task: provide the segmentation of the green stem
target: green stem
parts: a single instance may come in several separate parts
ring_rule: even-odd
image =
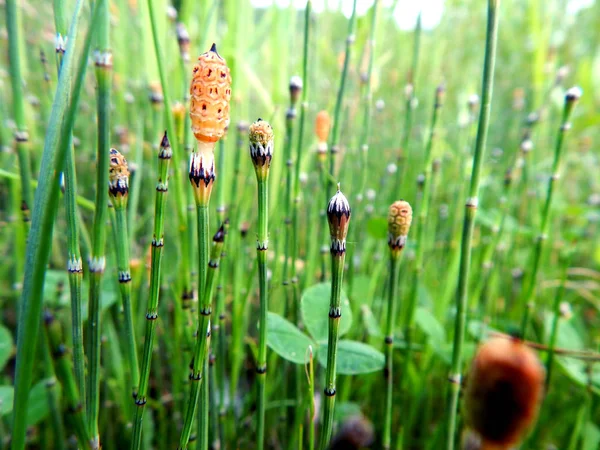
[[[25,446],[27,425],[26,421],[35,354],[35,347],[38,342],[39,323],[43,294],[45,273],[51,245],[54,220],[56,215],[58,198],[58,176],[64,165],[68,140],[72,129],[88,57],[92,33],[98,21],[99,1],[94,7],[93,17],[79,61],[77,76],[71,92],[71,74],[76,60],[74,52],[83,0],[79,0],[76,4],[69,32],[70,50],[66,52],[63,64],[64,70],[60,78],[53,104],[45,141],[40,171],[39,187],[36,191],[31,227],[27,241],[24,286],[21,298],[18,319],[14,406],[13,411],[12,450],[22,450]]]
[[[65,174],[65,206],[67,222],[67,232],[68,258],[67,267],[70,290],[73,351],[75,377],[81,398],[85,400],[85,362],[83,337],[82,298],[83,267],[79,243],[79,227],[76,203],[76,192],[77,186],[74,159],[74,150],[71,139],[67,153],[67,158]]]
[[[198,258],[198,298],[199,302],[198,311],[198,324],[197,337],[194,349],[194,354],[192,371],[190,375],[191,385],[184,423],[180,438],[179,449],[183,450],[187,448],[192,429],[192,425],[198,402],[200,391],[200,385],[202,381],[204,364],[204,359],[206,358],[208,346],[208,330],[212,308],[212,298],[207,298],[206,294],[207,278],[207,269],[209,261],[209,253],[208,249],[209,235],[209,206],[207,201],[205,204],[197,203],[197,217],[198,247],[199,251]]]
[[[368,46],[368,68],[365,83],[365,91],[363,99],[363,106],[364,110],[363,119],[363,126],[360,141],[360,149],[362,157],[360,193],[364,195],[366,185],[368,170],[368,157],[370,136],[371,132],[372,112],[372,81],[373,65],[375,49],[375,34],[377,26],[377,16],[379,5],[379,0],[375,0],[372,8],[371,23],[369,38],[366,45]]]
[[[335,107],[333,121],[333,126],[330,145],[330,156],[329,173],[333,178],[328,179],[327,192],[331,190],[335,176],[335,156],[339,150],[340,132],[341,134],[342,109],[345,89],[351,54],[351,50],[355,40],[356,18],[356,14],[357,0],[353,0],[353,5],[352,14],[349,21],[345,52],[344,62]]]
[[[158,312],[161,277],[162,260],[164,247],[164,225],[166,198],[168,190],[168,171],[172,154],[172,150],[165,132],[158,155],[159,162],[158,167],[158,180],[156,188],[154,223],[154,228],[151,251],[150,293],[147,304],[145,337],[138,393],[134,400],[136,405],[132,437],[131,448],[137,450],[141,448],[141,440],[144,410],[147,400],[153,348]]]
[[[462,360],[466,321],[466,313],[468,298],[468,286],[473,230],[478,201],[481,168],[486,145],[491,105],[498,30],[498,9],[500,0],[488,0],[488,16],[480,111],[469,192],[469,197],[466,201],[462,235],[459,278],[456,300],[456,313],[452,360],[449,380],[451,384],[448,401],[447,432],[446,446],[447,450],[453,450],[455,443],[456,418],[458,409],[458,402],[461,383]]]
[[[325,396],[324,401],[324,408],[319,448],[322,450],[327,450],[331,438],[333,426],[336,389],[336,376],[337,350],[339,334],[339,324],[341,317],[341,294],[345,254],[345,250],[341,252],[334,251],[332,246],[331,254],[332,272],[332,279],[330,303],[330,307],[328,315],[329,319],[329,327],[327,353],[326,380],[324,392]]]
[[[395,183],[391,201],[395,201],[396,193],[401,191],[402,184],[406,176],[408,164],[409,148],[412,128],[413,110],[413,105],[416,93],[416,82],[420,50],[420,45],[422,25],[421,14],[418,14],[414,32],[412,66],[408,78],[405,106],[405,118],[400,153],[397,158],[398,162],[396,183]]]
[[[64,395],[79,444],[83,448],[87,449],[92,448],[92,441],[86,425],[85,416],[85,410],[81,401],[81,397],[75,380],[67,349],[63,343],[60,324],[51,314],[47,312],[44,317],[45,329],[48,343],[53,360],[57,377],[63,388],[63,395]]]
[[[258,191],[258,218],[257,249],[260,297],[259,330],[258,361],[256,369],[257,391],[257,449],[262,450],[264,446],[265,420],[266,394],[265,390],[267,367],[267,345],[266,341],[267,331],[268,294],[267,275],[268,226],[268,176],[260,177],[257,171]]]
[[[522,301],[523,313],[521,327],[521,335],[524,339],[525,337],[530,318],[531,312],[535,309],[536,299],[536,286],[538,273],[544,244],[548,236],[549,226],[551,218],[551,210],[555,189],[555,183],[559,181],[563,150],[563,145],[565,134],[571,127],[570,120],[571,114],[576,100],[569,99],[568,93],[563,110],[561,125],[557,137],[552,168],[552,174],[549,178],[546,197],[542,213],[542,220],[530,266],[532,270],[525,288]]]
[[[391,253],[390,258],[390,282],[388,290],[388,308],[386,324],[385,347],[385,362],[384,375],[386,382],[386,397],[382,445],[384,449],[391,449],[392,408],[393,386],[393,351],[394,327],[396,316],[398,285],[399,254]]]
[[[298,257],[299,239],[298,241],[299,231],[300,186],[299,179],[304,141],[304,130],[306,118],[306,111],[308,107],[308,87],[309,83],[308,76],[308,70],[310,31],[310,17],[312,5],[311,0],[307,0],[305,9],[304,24],[303,57],[302,75],[303,87],[300,103],[300,113],[298,125],[298,134],[296,148],[294,174],[294,193],[292,215],[291,271],[292,277],[292,283],[298,283],[296,264]]]
[[[203,375],[200,403],[200,412],[198,416],[198,432],[200,437],[198,450],[208,450],[209,442],[209,424],[210,414],[209,390],[208,386],[209,382],[208,371],[208,358],[210,354],[210,332],[211,324],[209,323],[207,327],[207,337],[203,340],[205,348],[202,358],[204,359],[202,377]],[[205,288],[203,297],[207,303],[202,308],[208,307],[205,311],[209,311],[208,318],[210,322],[210,311],[212,311],[212,301],[214,289],[216,284],[219,265],[224,242],[225,231],[223,224],[213,238],[213,243],[210,255],[210,259],[207,266]],[[203,317],[207,316],[204,313]]]
[[[17,0],[7,0],[6,5],[6,23],[9,40],[8,44],[9,62],[9,68],[13,99],[14,118],[16,127],[14,135],[15,139],[21,177],[21,191],[22,199],[21,208],[23,215],[23,219],[26,231],[29,229],[30,209],[33,203],[33,194],[30,183],[31,179],[30,155],[27,143],[29,139],[26,123],[25,106],[23,87],[23,79],[21,69],[20,47],[21,43],[21,29],[19,25],[17,4]]]
[[[108,210],[108,189],[110,134],[112,53],[110,49],[109,32],[109,8],[107,0],[102,0],[100,19],[96,35],[97,50],[95,54],[95,60],[97,84],[97,130],[96,195],[95,199],[96,207],[94,219],[92,251],[89,267],[90,274],[88,316],[87,351],[89,365],[87,381],[86,400],[88,427],[94,441],[94,448],[100,448],[99,425],[100,376],[101,336],[101,316],[100,312],[101,296],[101,285],[105,268],[105,258],[106,222]]]
[[[134,399],[137,395],[137,391],[139,382],[139,369],[132,313],[131,294],[131,276],[129,258],[129,244],[130,246],[128,235],[126,201],[124,202],[114,202],[116,228],[115,229],[115,243],[117,258],[118,279],[124,314],[124,325],[127,342],[127,352],[131,379],[132,393]]]

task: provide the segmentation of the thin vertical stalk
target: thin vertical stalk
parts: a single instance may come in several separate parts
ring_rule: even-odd
[[[469,196],[466,202],[462,236],[459,278],[456,300],[456,314],[451,371],[449,376],[450,388],[448,399],[447,433],[446,446],[447,450],[453,450],[455,443],[455,433],[459,394],[461,385],[461,375],[468,295],[468,285],[473,231],[476,212],[478,205],[478,196],[482,164],[485,151],[491,106],[498,31],[499,7],[500,0],[488,0],[487,28],[481,97],[481,106],[473,159]]]
[[[444,88],[440,85],[436,90],[432,115],[430,132],[425,151],[425,157],[421,199],[418,206],[416,246],[415,251],[413,279],[411,286],[411,294],[408,305],[404,330],[405,334],[404,338],[406,343],[406,351],[403,364],[402,377],[405,373],[410,359],[411,347],[411,338],[413,330],[414,314],[416,308],[419,292],[419,287],[422,281],[423,267],[423,259],[425,248],[425,244],[428,212],[431,199],[432,176],[433,148],[435,142],[436,130],[439,113],[443,103]]]
[[[267,268],[268,234],[268,179],[273,151],[273,131],[270,125],[265,121],[259,119],[249,128],[249,148],[256,175],[258,191],[258,218],[257,241],[256,245],[257,251],[259,282],[260,307],[258,327],[259,333],[258,353],[256,369],[257,404],[257,450],[264,449],[265,431],[266,389],[267,357],[267,345],[266,340],[267,332],[268,291]]]
[[[114,233],[115,241],[114,243],[117,256],[117,264],[119,288],[124,313],[123,322],[126,338],[126,344],[133,398],[137,397],[137,392],[139,381],[139,371],[133,320],[132,314],[131,293],[131,286],[130,255],[127,221],[127,193],[120,196],[113,196],[113,203],[115,215],[115,229]]]
[[[202,341],[205,347],[203,355],[202,388],[200,395],[200,411],[198,415],[198,423],[199,445],[198,450],[207,450],[209,443],[209,407],[210,405],[209,398],[208,356],[210,353],[211,329],[210,316],[205,314],[202,316],[208,318],[207,328],[200,328],[200,330],[205,330],[206,337]],[[202,307],[205,311],[212,310],[212,300],[222,251],[224,243],[225,231],[224,225],[222,225],[213,237],[213,243],[210,254],[210,258],[207,265],[204,293],[202,297],[207,302]]]
[[[341,193],[338,183],[338,191],[329,202],[327,210],[331,241],[330,249],[332,270],[332,277],[330,303],[328,315],[329,320],[328,333],[326,380],[324,391],[324,407],[319,447],[322,450],[328,448],[332,433],[336,390],[336,376],[337,350],[339,334],[339,325],[342,313],[341,308],[341,294],[346,247],[346,239],[351,212],[346,197]]]
[[[386,324],[385,347],[385,362],[384,375],[386,382],[386,396],[382,444],[384,449],[391,449],[392,404],[393,390],[393,333],[394,323],[396,316],[396,299],[398,291],[398,281],[399,259],[398,255],[391,253],[390,258],[390,273],[388,293],[388,308]]]
[[[80,446],[85,449],[92,448],[92,441],[88,431],[85,419],[85,412],[73,373],[73,369],[71,365],[67,350],[61,337],[62,333],[60,324],[51,313],[46,312],[44,316],[45,329],[47,342],[52,356],[57,377],[63,388],[63,392],[74,429]]]
[[[309,450],[315,450],[315,418],[316,414],[314,396],[315,392],[314,385],[314,363],[312,346],[309,346],[308,352],[309,358],[307,366],[308,389],[307,392],[308,409],[309,431],[308,429],[309,436],[308,440],[309,444]]]
[[[291,256],[292,283],[298,284],[296,264],[298,256],[298,250],[299,244],[298,240],[299,230],[299,213],[300,203],[299,199],[300,191],[300,186],[299,179],[304,141],[304,130],[306,118],[306,111],[308,107],[308,68],[310,32],[310,19],[312,4],[311,0],[307,0],[305,9],[304,20],[304,27],[302,75],[303,86],[300,103],[300,114],[298,122],[298,133],[296,145],[294,176],[293,187],[294,185],[294,194],[292,214],[292,233]]]
[[[33,202],[33,193],[31,187],[31,176],[30,157],[28,145],[29,137],[26,122],[24,93],[23,92],[23,81],[21,69],[20,47],[21,43],[21,30],[19,26],[18,19],[17,0],[7,0],[6,5],[6,23],[8,35],[9,70],[12,90],[13,113],[16,127],[14,135],[19,163],[22,201],[21,203],[22,217],[26,233],[29,229],[30,212]]]
[[[100,448],[99,426],[100,372],[101,316],[100,312],[101,296],[101,285],[105,268],[106,221],[108,212],[108,189],[110,134],[112,53],[110,49],[109,32],[109,8],[107,0],[102,0],[100,20],[96,34],[97,49],[94,54],[97,83],[97,130],[96,191],[95,202],[96,206],[94,218],[92,252],[89,265],[90,276],[88,313],[87,354],[89,364],[87,380],[86,400],[88,427],[94,443],[92,448]]]
[[[333,120],[333,126],[330,145],[330,156],[329,173],[333,178],[327,178],[327,192],[329,192],[333,184],[335,177],[335,157],[339,150],[339,145],[341,129],[342,111],[347,75],[349,67],[351,55],[351,51],[355,40],[356,18],[356,14],[357,0],[354,0],[352,12],[348,26],[348,34],[346,40],[346,44],[344,62],[337,95]]]
[[[581,95],[580,88],[572,88],[566,93],[561,125],[557,136],[552,169],[552,174],[549,178],[546,197],[542,213],[542,219],[531,263],[532,270],[527,282],[522,301],[523,313],[521,327],[521,334],[524,339],[526,333],[531,313],[534,310],[536,302],[536,286],[538,273],[544,244],[548,236],[548,232],[551,218],[551,210],[555,189],[555,185],[560,177],[563,149],[563,145],[566,132],[570,130],[571,126],[570,119],[575,104]]]
[[[366,186],[368,167],[368,158],[371,129],[372,115],[372,98],[373,94],[372,79],[373,67],[375,48],[375,34],[377,26],[377,17],[379,6],[379,0],[375,0],[372,7],[371,20],[371,24],[369,38],[367,42],[368,60],[368,67],[365,80],[365,90],[363,98],[363,126],[360,141],[360,149],[362,158],[361,171],[361,176],[360,193],[363,194]]]
[[[257,449],[262,450],[264,447],[265,416],[266,402],[265,387],[266,382],[267,360],[266,336],[267,330],[266,322],[268,306],[267,265],[268,233],[268,184],[267,180],[258,180],[258,215],[257,249],[259,282],[260,301],[259,324],[259,337],[258,358],[256,370],[257,387],[258,389],[257,396]]]
[[[74,52],[83,0],[76,3],[69,31],[70,46],[66,53],[63,65],[63,71],[58,84],[47,131],[34,204],[31,227],[27,241],[24,285],[20,303],[18,319],[14,406],[13,411],[12,450],[21,450],[25,447],[27,410],[35,356],[35,346],[37,345],[46,266],[50,251],[51,240],[58,199],[58,175],[64,166],[67,144],[74,121],[91,42],[91,37],[99,18],[99,1],[95,4],[92,19],[79,61],[76,78],[71,91],[72,71],[76,61]]]
[[[393,356],[394,330],[397,320],[396,313],[397,307],[399,268],[399,261],[405,247],[412,220],[412,209],[409,203],[402,200],[397,200],[389,207],[388,222],[388,245],[390,253],[390,273],[388,291],[388,303],[385,340],[385,357],[384,376],[386,383],[386,398],[384,410],[384,421],[382,445],[386,450],[391,448],[392,408],[393,386]],[[406,361],[410,358],[407,350],[402,376],[408,367]],[[399,443],[403,440],[400,436]],[[407,346],[411,345],[407,341]]]
[[[413,45],[413,54],[411,70],[408,77],[408,82],[406,87],[405,114],[405,118],[402,137],[402,143],[399,154],[397,158],[399,167],[397,167],[395,188],[392,192],[392,200],[396,197],[396,193],[401,191],[402,184],[405,178],[408,165],[409,149],[412,126],[414,100],[416,96],[416,82],[420,50],[421,33],[422,27],[421,14],[419,13],[415,27]],[[401,164],[403,158],[405,164]]]
[[[158,181],[156,187],[154,225],[151,253],[151,259],[150,292],[147,305],[145,337],[138,393],[134,400],[136,405],[131,445],[131,449],[140,449],[144,409],[147,402],[147,398],[154,340],[158,313],[162,262],[164,246],[164,225],[166,200],[168,189],[168,171],[172,154],[172,149],[166,131],[163,137],[158,155]]]

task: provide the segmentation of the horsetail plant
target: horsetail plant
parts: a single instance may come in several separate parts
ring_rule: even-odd
[[[219,228],[213,238],[213,242],[210,254],[206,279],[206,298],[212,299],[214,290],[218,279],[220,261],[223,254],[224,243],[228,221],[227,219]],[[208,448],[208,408],[200,410],[198,429],[200,436],[200,449]],[[224,330],[221,330],[221,317],[219,316],[218,321],[212,325],[211,339],[217,337],[217,346],[224,345]],[[211,358],[209,363],[212,372],[215,372],[214,366],[216,358],[207,345],[207,350]],[[215,416],[219,408],[215,408],[211,415]],[[217,440],[219,436],[216,432],[213,437]],[[206,391],[206,385],[202,388]],[[217,399],[213,395],[212,399]],[[215,406],[217,402],[212,402]],[[224,350],[222,354],[224,357]]]
[[[131,276],[129,260],[129,245],[127,221],[127,207],[129,191],[129,171],[127,161],[119,151],[113,148],[110,152],[109,187],[109,195],[115,212],[115,245],[117,257],[117,264],[119,287],[124,315],[124,324],[127,343],[126,342],[133,398],[137,397],[137,390],[139,382],[139,371],[131,303]]]
[[[487,24],[485,54],[484,59],[480,113],[474,152],[469,194],[465,206],[461,247],[458,288],[456,298],[456,314],[451,369],[449,377],[450,387],[448,398],[447,434],[446,445],[447,450],[453,450],[455,443],[456,416],[458,409],[458,402],[461,385],[461,374],[466,321],[466,312],[468,301],[468,288],[472,241],[476,211],[478,206],[478,196],[482,164],[486,145],[490,114],[498,32],[499,6],[501,0],[488,0]]]
[[[8,46],[10,77],[13,97],[12,101],[14,110],[14,117],[16,128],[14,134],[19,165],[21,184],[21,196],[22,194],[21,206],[22,218],[25,230],[25,236],[29,229],[30,215],[30,209],[33,203],[33,194],[31,186],[31,163],[28,145],[29,135],[26,124],[25,103],[25,99],[23,89],[23,82],[21,70],[21,56],[20,52],[21,38],[20,28],[18,23],[17,0],[7,0],[6,5],[6,24],[8,35]]]
[[[73,139],[71,134],[67,149],[64,176],[64,189],[65,209],[67,224],[67,268],[70,291],[71,307],[71,321],[74,365],[75,377],[79,393],[83,402],[85,398],[85,364],[83,334],[82,299],[83,266],[79,242],[80,226],[76,201],[77,197],[77,185]],[[67,22],[62,3],[54,2],[54,13],[57,36],[56,43],[57,65],[57,71],[60,76],[65,50],[63,37],[67,32]],[[42,55],[42,61],[45,67],[45,55]],[[45,78],[50,77],[46,72]]]
[[[384,376],[386,380],[386,396],[383,438],[382,443],[384,449],[389,449],[391,445],[393,380],[393,355],[394,325],[396,321],[396,314],[398,291],[398,275],[400,258],[407,241],[407,237],[412,221],[412,208],[408,202],[401,200],[395,202],[390,206],[388,216],[388,245],[390,252],[390,273],[388,295],[388,308],[386,320],[385,351],[385,361]]]
[[[74,81],[72,75],[75,64],[74,44],[77,39],[79,23],[83,2],[79,0],[75,6],[69,32],[71,46],[67,49],[63,63],[63,69],[53,103],[46,135],[32,215],[31,227],[27,241],[25,275],[19,310],[19,324],[17,332],[17,353],[15,373],[15,388],[13,414],[12,450],[21,450],[25,447],[26,435],[26,422],[30,387],[33,374],[34,350],[38,340],[45,272],[50,250],[54,219],[56,215],[59,189],[58,176],[64,166],[66,151],[71,134],[88,60],[93,33],[98,25],[104,0],[96,2],[93,9],[92,18],[79,60]]]
[[[186,450],[190,438],[192,425],[198,402],[203,371],[208,346],[207,335],[212,309],[212,298],[206,298],[206,278],[209,259],[208,249],[209,239],[209,204],[215,177],[214,149],[217,141],[222,138],[229,123],[229,103],[231,96],[231,76],[225,60],[217,52],[215,43],[209,51],[201,55],[193,69],[190,91],[191,97],[190,112],[192,128],[198,144],[197,150],[190,156],[189,177],[192,187],[197,208],[198,234],[198,303],[198,329],[190,378],[192,382],[179,447]]]
[[[107,2],[103,2],[101,15],[96,36],[97,48],[94,54],[97,84],[97,131],[96,195],[95,200],[96,207],[94,217],[92,251],[89,264],[90,279],[89,288],[87,348],[88,368],[86,392],[87,397],[86,401],[88,425],[93,441],[93,448],[100,448],[99,423],[100,389],[101,323],[101,288],[106,262],[105,256],[106,228],[106,221],[108,213],[108,192],[107,188],[109,173],[110,127],[111,92],[112,80],[112,53],[110,48],[109,31],[109,7]]]
[[[53,360],[57,377],[63,388],[63,392],[74,430],[81,448],[91,448],[92,443],[85,420],[85,412],[77,384],[73,374],[73,368],[71,364],[68,351],[63,342],[61,326],[52,313],[47,310],[44,314],[45,333],[47,337],[47,341]]]
[[[327,212],[331,242],[330,249],[332,268],[332,278],[330,304],[328,316],[329,317],[326,376],[324,410],[322,418],[322,427],[319,442],[319,450],[327,450],[332,434],[336,389],[336,377],[337,347],[339,335],[339,326],[342,313],[341,308],[341,294],[346,247],[346,240],[351,213],[350,205],[342,192],[341,193],[339,182],[337,192],[329,201]]]
[[[583,93],[579,87],[573,87],[566,92],[561,124],[557,137],[551,175],[548,182],[547,192],[541,218],[541,223],[532,259],[532,270],[523,293],[523,301],[522,299],[523,313],[521,327],[521,333],[524,338],[530,318],[531,312],[535,307],[535,297],[537,278],[544,243],[548,236],[549,224],[551,217],[551,210],[553,198],[555,190],[555,183],[559,180],[562,160],[564,138],[566,133],[570,130],[571,126],[570,120],[574,107]]]
[[[274,145],[274,136],[272,128],[268,122],[259,119],[249,127],[249,151],[254,166],[258,187],[258,216],[257,247],[260,298],[258,359],[256,364],[257,402],[257,449],[262,450],[264,446],[265,416],[266,402],[267,346],[267,321],[268,299],[267,264],[268,236],[268,179]]]
[[[164,225],[166,200],[168,189],[168,172],[172,154],[172,150],[166,131],[163,136],[158,154],[158,181],[156,187],[154,225],[153,236],[151,246],[150,289],[147,305],[144,347],[141,368],[141,375],[139,381],[139,388],[134,400],[136,406],[135,411],[131,449],[141,449],[141,441],[143,418],[148,393],[153,347],[158,316],[158,311],[161,277],[161,269],[164,245]]]

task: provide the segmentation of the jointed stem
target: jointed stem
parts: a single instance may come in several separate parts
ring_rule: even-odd
[[[168,190],[168,171],[172,152],[166,133],[159,149],[158,182],[156,187],[154,228],[151,251],[151,261],[150,292],[147,305],[145,338],[138,392],[134,400],[136,405],[132,436],[131,449],[141,449],[141,442],[143,415],[147,399],[151,366],[153,346],[158,315],[159,298],[161,278],[161,271],[164,243],[164,225],[166,198]]]
[[[127,212],[124,205],[115,205],[115,220],[116,224],[115,235],[115,245],[116,245],[118,277],[121,297],[123,305],[124,317],[124,325],[127,341],[126,345],[131,379],[132,393],[134,399],[137,395],[137,391],[139,382],[139,371],[135,337],[132,313],[131,296],[131,279],[129,259],[129,245],[127,222]]]
[[[193,367],[190,375],[191,385],[183,428],[180,439],[179,448],[182,450],[187,448],[192,429],[192,425],[198,402],[203,374],[204,360],[207,356],[208,342],[208,338],[207,334],[212,310],[212,298],[207,298],[206,285],[207,271],[209,259],[208,243],[209,243],[209,204],[199,204],[197,207],[197,216],[198,248],[199,252],[198,265],[199,278],[198,287],[198,297],[199,303],[198,310],[199,314],[198,319],[199,326],[197,332],[197,338],[194,350]]]
[[[396,314],[398,283],[399,255],[390,254],[390,284],[388,290],[388,307],[386,324],[385,347],[385,365],[384,374],[386,381],[386,397],[383,436],[383,448],[387,449],[391,448],[392,401],[393,387],[393,345],[394,327]]]
[[[259,328],[259,337],[258,358],[256,370],[257,374],[258,399],[257,410],[257,446],[258,450],[262,450],[264,446],[265,414],[265,404],[266,400],[265,389],[267,366],[267,348],[266,344],[267,328],[268,295],[267,276],[267,260],[266,256],[268,247],[268,181],[266,177],[258,179],[258,223],[257,246],[260,299]]]
[[[339,330],[339,324],[341,317],[341,293],[345,253],[339,254],[332,253],[331,259],[332,265],[332,279],[330,303],[329,318],[329,331],[328,336],[327,359],[326,377],[323,420],[319,448],[323,450],[327,449],[331,438],[333,425],[336,388],[336,376],[337,350]]]
[[[456,314],[452,361],[449,379],[451,383],[448,404],[448,416],[446,449],[454,450],[457,408],[461,383],[461,374],[468,294],[468,287],[472,240],[476,210],[478,205],[478,198],[481,168],[486,144],[491,105],[498,30],[498,14],[499,0],[488,0],[488,14],[486,44],[482,86],[481,107],[473,161],[471,181],[466,207],[463,225],[459,278],[456,302]]]
[[[96,56],[96,76],[98,85],[97,96],[98,131],[96,175],[96,208],[94,218],[93,238],[90,273],[89,304],[87,346],[88,367],[87,396],[87,411],[88,427],[94,443],[94,448],[100,448],[99,425],[100,358],[101,324],[100,308],[101,298],[101,284],[105,267],[106,220],[108,211],[108,186],[109,164],[110,134],[110,109],[112,58],[109,46],[109,13],[108,2],[103,1],[100,20],[96,36],[98,48]]]
[[[521,327],[521,336],[525,338],[531,312],[535,307],[535,295],[537,279],[544,243],[546,241],[548,232],[551,215],[550,213],[555,189],[555,184],[558,180],[560,176],[561,160],[565,132],[569,130],[570,126],[569,120],[573,109],[573,104],[568,99],[565,103],[561,124],[557,137],[551,176],[548,182],[547,192],[542,215],[542,220],[540,228],[540,232],[537,238],[531,265],[533,268],[525,289],[522,302],[523,308],[523,313]]]

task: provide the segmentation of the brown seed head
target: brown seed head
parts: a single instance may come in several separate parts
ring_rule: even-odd
[[[412,220],[412,209],[409,203],[403,200],[399,200],[390,205],[388,215],[388,245],[393,252],[401,250],[406,245],[406,241]]]
[[[193,69],[193,75],[190,88],[191,101],[190,108],[190,114],[192,122],[192,129],[197,140],[206,143],[213,143],[219,140],[224,134],[229,122],[229,106],[231,95],[231,75],[225,60],[217,52],[214,43],[210,50],[199,57],[198,62]]]
[[[508,448],[518,443],[536,418],[542,398],[545,372],[534,351],[518,340],[498,337],[490,340],[480,347],[473,361],[469,375],[466,393],[466,417],[473,429],[478,432],[485,443],[502,448]]]
[[[117,150],[111,147],[110,152],[109,181],[109,195],[110,195],[115,207],[120,206],[125,200],[128,194],[129,186],[129,176],[130,174],[127,162],[124,156]]]
[[[339,182],[337,192],[330,200],[327,209],[327,216],[330,230],[331,244],[330,250],[333,255],[340,255],[345,253],[346,239],[351,213],[351,209],[346,197],[344,195],[340,190]]]

